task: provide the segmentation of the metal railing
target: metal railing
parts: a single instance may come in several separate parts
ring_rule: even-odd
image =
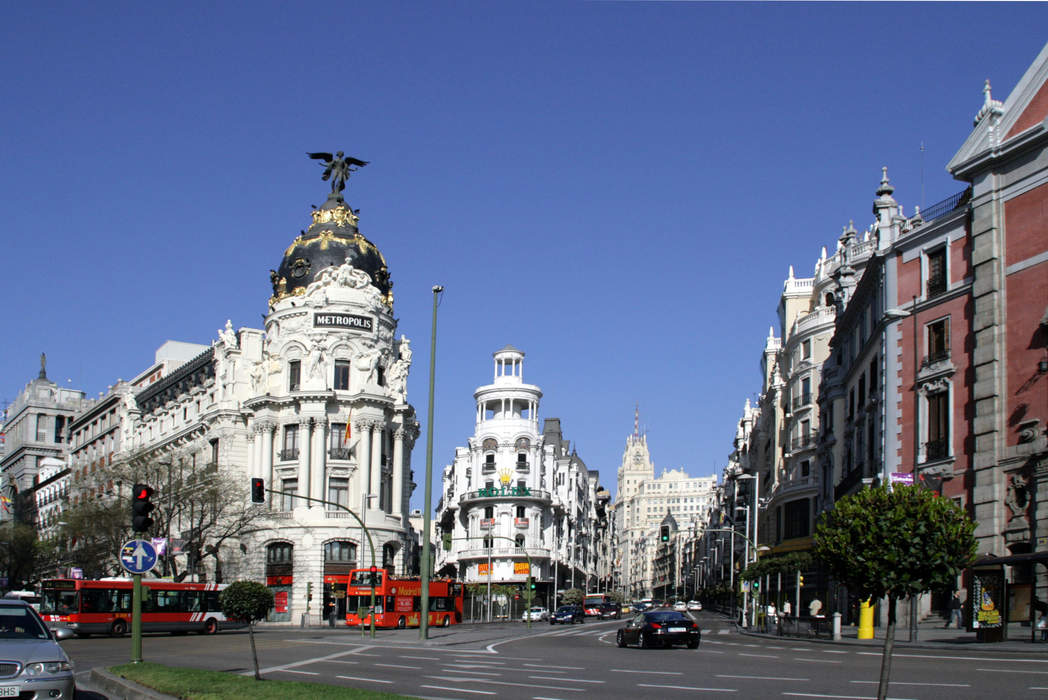
[[[970,198],[970,189],[965,189],[941,201],[931,205],[921,211],[921,216],[924,221],[928,222],[934,219],[949,213],[966,204]]]
[[[922,368],[926,368],[936,363],[946,361],[950,359],[950,353],[948,349],[944,349],[925,356],[922,361],[921,366]]]
[[[283,449],[279,451],[279,457],[280,461],[293,461],[299,459],[299,451],[296,447],[291,449]]]
[[[341,448],[329,448],[328,454],[331,459],[347,460],[350,459],[351,450],[348,448]]]
[[[925,461],[930,461],[944,458],[948,456],[947,443],[946,439],[927,441],[925,444]]]

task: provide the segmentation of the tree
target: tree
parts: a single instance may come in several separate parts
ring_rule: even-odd
[[[565,590],[561,597],[563,604],[581,604],[584,598],[584,594],[582,590],[577,588],[573,588]]]
[[[13,521],[9,521],[0,526],[0,572],[8,578],[8,588],[15,589],[34,584],[38,579],[38,567],[42,564],[41,546],[37,539],[36,529],[28,525]]]
[[[840,500],[831,511],[824,513],[816,527],[813,553],[836,579],[844,583],[863,598],[888,598],[888,616],[878,693],[879,700],[886,698],[895,633],[897,599],[952,586],[961,570],[971,563],[975,556],[974,524],[960,507],[921,486],[896,486],[890,489],[886,486],[865,489]]]
[[[254,675],[256,680],[263,680],[260,674],[256,648],[253,631],[255,621],[264,619],[274,604],[274,596],[271,590],[261,583],[243,580],[234,582],[221,592],[219,600],[223,614],[228,618],[234,620],[242,620],[248,622],[249,634],[254,666]]]

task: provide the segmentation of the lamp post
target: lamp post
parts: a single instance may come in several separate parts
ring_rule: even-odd
[[[759,477],[755,474],[740,474],[735,477],[736,481],[741,480],[752,480],[754,488],[748,511],[748,517],[752,515],[753,546],[754,552],[754,562],[757,558],[757,543],[759,542],[758,531],[759,507]],[[756,596],[754,600],[754,605],[751,610],[751,618],[750,622],[751,626],[756,625]],[[744,593],[744,616],[747,602],[745,591]],[[747,551],[746,564],[750,563]]]
[[[428,424],[426,454],[426,469],[424,485],[423,534],[423,545],[421,559],[421,593],[420,638],[424,640],[428,638],[429,593],[430,572],[432,552],[430,515],[431,511],[432,455],[434,420],[434,382],[438,301],[443,290],[442,286],[435,284],[432,288],[433,297],[429,379],[429,388],[427,418]]]

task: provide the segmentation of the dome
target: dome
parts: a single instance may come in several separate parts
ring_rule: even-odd
[[[384,257],[378,249],[359,232],[357,227],[358,215],[346,203],[340,193],[332,192],[322,207],[314,209],[312,213],[313,223],[307,230],[300,233],[286,250],[278,269],[270,272],[273,294],[270,305],[288,296],[304,295],[305,290],[322,270],[348,262],[368,275],[387,305],[392,306],[392,285]]]

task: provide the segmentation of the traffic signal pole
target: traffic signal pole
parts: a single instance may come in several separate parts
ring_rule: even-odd
[[[142,650],[141,620],[142,586],[142,574],[133,574],[132,623],[131,627],[132,639],[132,663],[143,663]]]

